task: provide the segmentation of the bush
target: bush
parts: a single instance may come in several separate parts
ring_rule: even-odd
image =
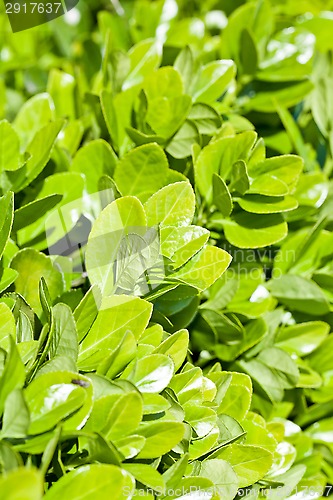
[[[1,44],[0,201],[0,495],[3,500],[145,498],[227,500],[243,497],[274,500],[329,497],[333,483],[332,306],[333,302],[332,185],[332,20],[327,2],[257,1],[253,2],[162,0],[111,1],[82,1],[72,12],[43,26],[13,34],[2,16]]]

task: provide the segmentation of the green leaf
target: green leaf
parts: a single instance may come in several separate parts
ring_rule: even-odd
[[[134,432],[138,427],[141,421],[143,408],[142,397],[137,393],[133,392],[121,396],[113,406],[107,418],[107,422],[103,421],[104,427],[101,432],[111,441],[122,438]],[[99,401],[103,402],[103,399]]]
[[[180,74],[177,70],[172,67],[167,66],[165,67],[161,67],[147,76],[144,82],[143,87],[148,98],[148,100],[152,100],[156,98],[163,97],[170,99],[177,97],[183,94],[183,82]]]
[[[120,453],[127,459],[133,458],[142,450],[146,441],[144,437],[136,434],[133,434],[129,436],[118,440],[115,443]]]
[[[333,336],[329,335],[322,343],[314,352],[310,354],[308,359],[310,366],[314,369],[319,373],[322,374],[333,369],[332,359],[330,355],[331,350],[333,343]]]
[[[161,189],[148,199],[144,206],[147,216],[147,221],[148,225],[153,226],[159,224],[162,226],[186,226],[190,225],[194,216],[195,206],[195,198],[193,190],[189,182],[177,182]]]
[[[268,174],[263,174],[257,177],[252,181],[250,186],[249,193],[263,195],[273,197],[281,197],[289,194],[289,189],[286,183],[278,178],[273,174],[266,173]]]
[[[18,274],[14,269],[5,268],[1,276],[0,283],[0,293],[1,293],[9,287],[14,282],[18,275]]]
[[[52,310],[53,316],[50,350],[51,358],[58,356],[66,356],[76,362],[78,355],[78,339],[75,321],[70,308],[66,304],[59,303],[54,306]]]
[[[27,146],[27,150],[29,157],[26,163],[26,176],[27,178],[19,188],[21,190],[33,181],[43,170],[50,158],[53,146],[57,137],[63,126],[63,120],[59,120],[49,124],[36,133],[30,144]]]
[[[301,133],[298,127],[296,122],[290,112],[286,109],[282,107],[277,103],[276,108],[277,106],[277,111],[284,126],[290,138],[290,139],[294,146],[297,153],[307,162],[311,161],[309,156],[309,152],[305,144]]]
[[[240,46],[240,60],[243,72],[248,75],[252,75],[256,73],[257,66],[258,62],[258,56],[256,44],[254,38],[249,30],[245,28],[241,31]]]
[[[333,427],[331,418],[327,418],[315,423],[309,427],[308,427],[307,431],[311,436],[315,442],[319,443],[323,443],[325,445],[331,444],[333,441]]]
[[[192,102],[191,98],[186,95],[181,95],[171,98],[161,97],[163,96],[156,97],[148,101],[148,110],[146,118],[147,122],[151,128],[157,135],[166,139],[170,139],[180,128],[184,122],[191,108]]]
[[[46,373],[33,380],[24,391],[24,395],[30,414],[31,421],[29,428],[29,434],[39,434],[47,431],[58,425],[61,420],[64,428],[73,430],[81,428],[84,424],[91,410],[92,404],[92,388],[89,379],[79,374],[63,371]]]
[[[196,439],[191,441],[189,447],[189,454],[191,461],[205,456],[218,444],[219,434],[219,429],[217,424],[208,435],[203,437],[204,438]]]
[[[133,334],[129,331],[127,331],[124,336],[115,349],[107,351],[105,351],[105,356],[103,360],[97,368],[97,372],[105,375],[109,378],[113,378],[121,372],[135,357],[137,353],[137,343],[135,338]]]
[[[199,132],[197,127],[195,123],[189,120],[186,120],[178,131],[173,137],[167,146],[166,151],[176,159],[182,159],[187,158],[191,156],[193,147],[201,145],[201,140]]]
[[[189,456],[186,452],[181,458],[173,463],[163,474],[163,478],[165,482],[166,488],[171,490],[173,488],[177,487],[182,478],[185,474]]]
[[[221,249],[216,247],[207,246],[197,254],[186,264],[175,273],[172,276],[177,279],[202,291],[208,288],[223,274],[230,264],[232,258],[228,253]]]
[[[218,174],[214,173],[213,176],[213,201],[219,211],[224,217],[228,217],[231,213],[233,209],[233,204],[231,196],[227,186],[222,178]]]
[[[191,401],[183,406],[185,412],[185,416],[184,420],[190,424],[195,433],[195,437],[201,438],[207,436],[213,429],[216,424],[217,418],[216,412],[213,409],[202,406],[197,405],[193,406]]]
[[[200,134],[213,135],[220,127],[222,123],[221,117],[213,107],[203,103],[194,103],[190,112],[188,115],[188,119],[194,122]]]
[[[235,76],[236,70],[234,62],[230,60],[221,60],[209,63],[201,68],[196,79],[191,87],[191,91],[194,101],[199,102],[209,103],[214,101],[221,97],[232,80]]]
[[[123,91],[142,82],[144,78],[148,75],[159,65],[161,58],[161,47],[159,43],[155,41],[147,40],[139,43],[130,50],[128,54],[130,62],[130,70],[123,84]]]
[[[74,311],[74,317],[78,334],[79,341],[83,340],[86,335],[90,329],[93,323],[97,316],[99,308],[100,308],[102,299],[97,286],[92,286],[88,291],[83,298]]]
[[[164,420],[161,422],[152,422],[146,423],[140,427],[137,433],[146,439],[144,447],[137,456],[137,458],[142,459],[155,458],[169,452],[174,447],[182,440],[185,432],[185,428],[184,423]]]
[[[235,191],[242,195],[246,193],[250,186],[250,181],[248,175],[246,163],[242,160],[239,160],[233,165],[231,175],[231,181],[229,187],[230,192]]]
[[[207,243],[210,234],[209,231],[204,228],[196,226],[179,227],[173,226],[166,226],[161,228],[160,232],[161,242],[161,251],[164,256],[172,260],[174,269],[177,269],[187,262],[192,257]]]
[[[14,212],[14,216],[13,231],[17,231],[35,222],[41,218],[45,216],[45,214],[57,205],[62,199],[62,195],[58,194],[54,194],[31,202],[21,207]]]
[[[168,385],[172,378],[174,373],[174,365],[172,360],[167,355],[161,354],[153,354],[137,360],[131,372],[125,377],[129,380],[143,393],[160,393]]]
[[[22,390],[15,389],[7,397],[4,408],[3,425],[1,435],[6,438],[23,438],[27,436],[30,422],[30,415],[26,403],[24,399]]]
[[[12,391],[16,389],[20,389],[23,387],[25,380],[25,368],[23,363],[19,355],[19,353],[15,343],[11,336],[9,337],[10,343],[10,347],[1,376],[0,381],[0,414],[1,414],[5,406],[7,398]]]
[[[224,460],[218,459],[210,459],[202,461],[200,472],[200,476],[210,479],[213,483],[220,497],[226,500],[232,500],[235,496],[237,492],[238,488],[239,482],[237,475],[230,464]]]
[[[298,207],[298,203],[296,199],[291,196],[277,197],[273,197],[251,194],[243,196],[245,197],[236,199],[242,209],[250,213],[265,214],[285,212],[289,211],[294,210]]]
[[[284,388],[291,389],[295,387],[299,379],[299,372],[296,364],[291,357],[281,349],[275,347],[271,347],[262,350],[256,359],[263,363],[276,373],[278,377],[281,381]]]
[[[184,86],[185,92],[189,89],[193,80],[193,54],[191,49],[188,45],[180,51],[175,61],[174,66],[177,71],[181,74]]]
[[[328,324],[320,321],[310,321],[308,322],[294,325],[286,327],[279,331],[277,336],[275,345],[292,354],[296,354],[299,356],[306,356],[315,350],[326,339],[330,329]]]
[[[6,500],[16,500],[19,498],[23,500],[41,500],[43,496],[43,479],[42,475],[38,470],[31,468],[20,467],[11,471],[7,474],[0,477],[0,489],[1,493]]]
[[[158,394],[148,393],[144,393],[143,395],[142,393],[144,404],[144,409],[143,411],[144,415],[151,415],[163,412],[167,410],[171,407],[171,404],[162,396]]]
[[[33,309],[38,315],[42,315],[42,308],[39,299],[38,288],[40,280],[43,276],[47,284],[50,295],[53,300],[63,292],[64,288],[63,278],[60,272],[54,267],[50,258],[32,249],[24,249],[17,253],[11,263],[11,267],[19,273],[15,283],[15,290],[22,295]]]
[[[313,89],[313,83],[310,81],[296,82],[291,82],[282,86],[278,84],[272,84],[268,85],[267,82],[263,82],[262,86],[258,85],[258,87],[254,90],[255,94],[246,104],[245,109],[248,113],[251,110],[267,113],[274,112],[275,110],[275,102],[277,101],[284,107],[289,108],[295,105],[307,96]]]
[[[133,197],[123,197],[111,203],[100,213],[95,222],[90,233],[87,245],[86,254],[86,267],[91,284],[98,285],[103,296],[113,294],[121,284],[122,273],[118,276],[114,271],[114,264],[118,262],[125,267],[118,272],[123,273],[127,272],[133,278],[134,284],[140,276],[145,271],[144,258],[140,255],[147,245],[143,239],[148,230],[146,226],[146,216],[143,207],[137,198]],[[133,252],[125,239],[132,234],[137,234],[139,239],[137,250],[134,245]],[[135,261],[134,265],[130,268],[131,260],[134,256]]]
[[[278,443],[276,447],[274,460],[271,469],[268,474],[269,478],[273,478],[282,474],[283,474],[289,470],[295,461],[297,454],[295,447],[287,441],[283,441]]]
[[[22,146],[25,148],[39,130],[47,125],[54,117],[54,105],[50,97],[46,92],[41,94],[38,94],[26,101],[19,111],[15,119],[13,124],[15,131],[19,134]]]
[[[57,116],[62,117],[68,117],[73,120],[76,116],[76,106],[74,94],[75,92],[75,78],[71,74],[61,71],[57,68],[53,68],[50,72],[48,82],[47,89],[53,100]]]
[[[16,334],[16,330],[15,319],[9,307],[4,303],[0,303],[0,346],[6,350],[10,347],[10,341],[9,337],[12,337],[15,341]]]
[[[176,372],[180,368],[186,357],[188,348],[189,340],[189,336],[188,331],[184,329],[177,332],[171,335],[165,340],[155,349],[154,354],[163,354],[171,357],[174,364],[174,368]]]
[[[260,248],[274,244],[284,239],[287,235],[287,225],[280,214],[264,215],[255,215],[244,212],[239,212],[241,213],[234,214],[232,220],[223,220],[223,226],[227,240],[233,245],[240,248]]]
[[[20,165],[20,147],[19,138],[12,126],[5,119],[0,122],[0,172],[5,170],[9,171],[13,171],[18,169]]]
[[[70,171],[76,172],[84,174],[88,191],[88,192],[92,194],[98,191],[98,180],[105,174],[113,177],[115,168],[118,160],[110,145],[105,141],[101,139],[97,139],[86,144],[81,148],[79,149],[72,162],[70,167]]]
[[[212,373],[209,378],[217,385],[219,397],[223,401],[218,401],[219,405],[217,411],[218,415],[225,414],[240,421],[245,418],[250,408],[252,393],[252,383],[250,378],[245,374],[230,372],[221,372],[216,377]],[[220,389],[228,379],[231,374],[231,379],[227,387],[223,396]]]
[[[219,458],[225,460],[231,465],[239,480],[239,487],[242,488],[255,483],[264,477],[272,465],[272,454],[263,448],[258,446],[233,444],[225,448],[219,453]]]
[[[167,183],[168,167],[167,159],[162,149],[156,144],[148,144],[132,150],[120,160],[116,168],[114,179],[119,189],[123,196],[128,195],[134,195],[143,201],[160,189]]]
[[[249,167],[249,175],[255,179],[260,176],[265,176],[270,175],[287,185],[289,190],[289,193],[292,194],[296,187],[300,175],[303,169],[304,160],[296,155],[282,155],[284,156],[273,157]],[[253,192],[253,188],[251,184],[251,192]],[[267,178],[267,183],[269,186],[269,181]],[[270,194],[264,192],[260,194]]]
[[[65,251],[79,244],[75,240],[75,236],[68,235],[77,223],[82,212],[84,213],[83,205],[86,199],[83,195],[84,185],[84,179],[82,175],[74,172],[62,172],[46,177],[42,184],[38,186],[39,191],[36,197],[39,200],[55,194],[62,195],[62,199],[59,203],[56,209],[49,212],[45,219],[41,219],[19,230],[17,234],[17,240],[21,246],[33,245],[40,249],[50,248],[61,240],[59,251]],[[65,237],[66,244],[63,242]]]
[[[12,226],[13,220],[14,200],[13,193],[9,192],[4,196],[0,198],[0,260],[2,256],[6,245],[9,238]]]
[[[288,305],[290,309],[317,316],[325,314],[329,312],[329,304],[327,299],[321,288],[313,281],[296,275],[286,274],[269,282],[268,287],[273,296],[277,298],[282,303]]]
[[[176,394],[178,399],[181,404],[191,401],[198,401],[202,402],[203,398],[203,390],[205,383],[212,391],[212,397],[213,399],[216,392],[216,388],[214,384],[208,379],[204,379],[202,375],[201,369],[197,367],[193,367],[193,368],[182,372],[174,376],[170,384],[170,386]]]
[[[154,490],[160,493],[164,491],[165,487],[163,476],[157,471],[149,465],[145,464],[124,464],[123,467],[126,470],[132,475],[134,476],[136,480],[145,485],[149,488]]]
[[[252,131],[247,131],[235,136],[223,137],[221,139],[211,142],[204,148],[200,152],[194,166],[196,184],[200,192],[209,205],[212,201],[213,191],[213,174],[215,173],[219,175],[225,180],[229,178],[233,169],[232,166],[239,160],[246,160],[248,155],[256,140],[256,133]]]
[[[49,489],[45,496],[45,500],[55,500],[65,495],[69,496],[74,500],[79,500],[85,498],[85,500],[91,500],[96,499],[96,495],[101,500],[107,500],[110,496],[110,491],[112,491],[112,496],[114,500],[122,500],[133,496],[135,485],[135,481],[131,474],[130,474],[123,469],[110,464],[90,464],[76,469],[66,474]]]
[[[96,368],[105,357],[104,349],[112,349],[116,348],[126,332],[129,331],[133,333],[136,339],[138,339],[146,327],[150,318],[152,307],[149,303],[138,298],[122,296],[113,296],[105,300],[89,332],[83,340],[80,346],[78,365],[81,369],[91,370]]]

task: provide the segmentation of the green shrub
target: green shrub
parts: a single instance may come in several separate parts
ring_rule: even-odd
[[[1,15],[0,146],[0,494],[2,500],[145,498],[227,500],[243,497],[272,500],[322,498],[329,495],[333,481],[332,309],[333,300],[332,187],[332,20],[325,2],[239,1],[176,2],[171,0],[108,2],[79,3],[76,24],[66,17],[22,33],[10,34],[6,18]]]

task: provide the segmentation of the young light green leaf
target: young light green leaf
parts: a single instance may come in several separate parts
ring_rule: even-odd
[[[13,220],[14,200],[13,193],[9,192],[7,194],[0,198],[0,260],[2,256],[6,245],[9,238],[12,226]]]
[[[201,194],[208,203],[212,203],[213,190],[213,186],[212,182],[214,173],[218,174],[225,180],[229,178],[231,174],[233,165],[239,160],[246,160],[250,151],[254,144],[257,136],[255,132],[251,131],[247,131],[235,136],[222,137],[221,139],[211,142],[204,148],[200,152],[194,166],[196,184]]]
[[[43,478],[41,473],[37,469],[31,468],[26,468],[22,466],[10,471],[7,475],[2,475],[0,479],[0,489],[1,493],[6,500],[15,500],[19,498],[26,500],[41,500],[43,496]]]
[[[237,198],[237,201],[242,209],[250,213],[265,214],[286,212],[294,210],[298,207],[298,203],[296,199],[291,196],[277,197],[272,197],[253,194],[249,194],[241,198]]]
[[[224,217],[228,217],[231,213],[233,209],[233,204],[231,196],[228,188],[223,179],[218,174],[214,173],[213,176],[213,201],[219,211]]]
[[[137,433],[146,439],[144,447],[137,456],[137,458],[142,459],[155,458],[169,452],[174,447],[182,440],[185,432],[185,427],[183,423],[174,421],[163,420],[163,422],[154,421],[152,422],[146,423],[140,427]]]
[[[7,357],[1,374],[0,381],[0,412],[1,414],[6,403],[7,398],[12,391],[16,389],[21,389],[24,385],[26,374],[24,365],[21,359],[16,345],[14,340],[9,336],[10,345],[9,352]]]
[[[167,159],[162,149],[156,144],[148,144],[132,150],[120,160],[116,168],[114,179],[119,189],[123,196],[128,195],[133,195],[144,201],[153,194],[165,185],[167,181],[168,169],[168,164]]]
[[[227,461],[219,459],[209,459],[203,461],[201,465],[200,472],[200,476],[205,477],[211,480],[215,486],[219,494],[223,499],[228,500],[232,500],[235,496],[237,492],[239,485],[239,480],[236,473],[231,465]]]
[[[0,122],[0,172],[5,171],[13,171],[18,169],[20,165],[20,147],[19,138],[17,134],[11,125],[5,119]]]
[[[57,205],[62,199],[62,195],[58,194],[54,194],[48,196],[44,198],[38,199],[27,204],[15,210],[14,215],[13,231],[17,231],[35,222],[39,219],[43,217],[49,211]]]
[[[24,389],[24,395],[29,411],[31,419],[29,429],[29,434],[39,434],[47,431],[58,425],[61,420],[65,429],[79,429],[84,425],[92,407],[92,387],[89,379],[79,374],[63,371],[45,373],[34,380]]]
[[[123,296],[113,296],[102,302],[102,308],[99,312],[89,332],[83,340],[80,346],[78,365],[81,369],[96,369],[97,367],[105,357],[104,349],[115,349],[118,345],[127,331],[132,332],[138,339],[147,326],[152,310],[152,306],[147,302],[138,298]]]
[[[122,500],[125,498],[131,498],[134,492],[135,486],[135,481],[132,475],[127,472],[123,469],[114,465],[104,464],[90,464],[78,468],[66,474],[49,489],[45,496],[45,500],[55,500],[66,495],[78,500],[83,497],[87,500],[93,500],[97,497],[101,500],[105,500],[109,499],[111,490],[114,500]]]
[[[202,291],[203,291],[213,284],[225,271],[228,267],[232,259],[232,257],[225,251],[217,247],[207,246],[197,254],[186,264],[175,273],[172,276],[177,279]]]
[[[138,464],[132,463],[134,464],[124,464],[123,468],[134,476],[136,480],[154,490],[160,493],[164,491],[165,487],[163,476],[157,471],[148,464]]]
[[[18,389],[14,389],[8,396],[4,405],[3,424],[1,435],[6,438],[23,438],[27,436],[30,422],[30,417],[27,405],[24,398],[22,390]]]
[[[76,172],[84,174],[87,188],[89,193],[93,193],[97,192],[99,179],[105,174],[113,177],[115,168],[118,160],[111,146],[105,141],[101,139],[92,141],[80,148],[74,158],[70,167],[70,171]]]
[[[228,241],[235,246],[241,248],[260,248],[271,245],[280,241],[286,237],[288,232],[287,223],[285,222],[280,214],[264,215],[255,215],[244,212],[236,213],[231,220],[224,220],[223,223],[225,234]]]
[[[160,393],[168,385],[172,378],[175,368],[172,359],[166,355],[157,353],[142,357],[143,358],[137,360],[131,372],[125,377],[129,380],[143,393]]]
[[[54,306],[52,311],[53,317],[51,336],[50,353],[51,358],[58,356],[66,356],[76,362],[78,355],[78,337],[74,318],[70,308],[65,304],[59,303]]]
[[[10,336],[15,340],[16,327],[15,323],[15,319],[9,307],[4,303],[0,303],[0,345],[2,349],[9,350],[10,342],[9,338]]]
[[[308,322],[294,325],[286,327],[279,331],[277,337],[276,346],[283,349],[291,354],[296,354],[299,356],[305,356],[309,354],[313,351],[326,339],[330,329],[329,325],[321,321],[310,321]]]
[[[161,228],[160,232],[161,242],[161,251],[164,256],[172,260],[174,269],[177,269],[187,262],[192,257],[207,243],[210,234],[207,229],[197,226],[180,227],[174,226],[166,226]]]
[[[23,296],[28,303],[38,315],[42,315],[42,309],[39,298],[38,289],[40,279],[43,277],[47,284],[52,301],[63,292],[64,288],[63,278],[60,272],[54,267],[50,258],[32,249],[24,249],[17,253],[11,263],[11,267],[19,273],[15,283],[15,290]]]
[[[236,70],[234,62],[230,60],[221,60],[219,61],[215,61],[204,66],[202,68],[192,86],[191,91],[193,98],[196,102],[206,102],[208,103],[213,102],[223,95],[227,87],[235,76]]]
[[[325,314],[329,312],[329,303],[322,289],[313,281],[296,275],[287,274],[273,280],[269,283],[268,287],[273,296],[279,299],[280,302],[287,305],[293,310],[302,312],[317,316]]]
[[[177,332],[171,335],[165,340],[155,349],[154,354],[163,354],[171,357],[174,364],[175,372],[179,369],[184,361],[187,354],[188,347],[189,341],[189,336],[188,331],[184,329]]]
[[[37,132],[31,142],[27,147],[27,152],[29,157],[26,163],[26,180],[19,187],[20,191],[29,184],[39,175],[46,165],[49,159],[56,139],[63,126],[63,120],[59,120],[49,124]]]
[[[142,82],[144,78],[152,72],[158,65],[161,59],[161,46],[157,41],[146,40],[137,44],[130,50],[128,54],[130,61],[130,70],[123,84],[123,91]]]
[[[103,296],[108,296],[115,292],[117,288],[117,275],[114,271],[114,265],[117,260],[126,267],[121,272],[134,273],[132,278],[136,281],[145,270],[142,266],[140,246],[138,250],[129,251],[128,257],[136,258],[135,265],[130,268],[130,262],[126,256],[121,253],[121,249],[126,245],[126,237],[130,237],[130,234],[137,234],[141,240],[147,232],[146,216],[143,207],[137,198],[133,197],[123,197],[109,204],[100,214],[96,220],[90,233],[87,245],[86,254],[86,266],[89,278],[91,283],[98,285]],[[146,242],[142,239],[143,249]]]
[[[148,199],[144,206],[147,216],[148,225],[152,226],[158,224],[162,226],[187,226],[191,224],[194,215],[195,205],[195,198],[193,190],[189,182],[178,182],[163,188]]]
[[[143,407],[142,396],[135,392],[125,394],[119,398],[113,406],[109,414],[106,422],[101,432],[111,441],[122,438],[134,432],[138,427],[142,419]]]
[[[231,181],[229,187],[230,192],[235,191],[243,195],[247,192],[250,186],[250,181],[248,175],[246,163],[242,160],[238,160],[232,167],[231,177]]]
[[[219,458],[225,460],[231,465],[239,480],[239,487],[245,487],[255,483],[266,475],[272,464],[272,454],[263,448],[258,446],[233,444],[225,448],[219,453]]]

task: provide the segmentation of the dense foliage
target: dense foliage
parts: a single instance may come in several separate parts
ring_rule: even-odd
[[[333,481],[333,314],[333,189],[332,180],[333,126],[332,1],[257,0],[253,2],[224,0],[147,0],[125,1],[81,0],[76,9],[46,25],[12,35],[6,16],[0,15],[0,446],[0,500],[166,498],[229,500],[242,497],[273,500],[322,498],[330,494]]]

